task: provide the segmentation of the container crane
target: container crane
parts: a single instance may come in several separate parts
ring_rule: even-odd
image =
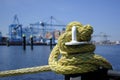
[[[110,37],[110,35],[105,34],[107,33],[102,32],[101,31],[99,35],[94,35],[91,37],[100,37],[101,39],[100,43],[103,44],[107,44],[109,40],[108,41],[108,37]]]
[[[22,24],[19,23],[19,19],[18,19],[17,15],[14,15],[14,19],[12,24],[9,25],[9,35],[10,41],[17,41],[21,40],[22,36]]]
[[[55,33],[57,33],[57,31],[60,33],[60,28],[62,32],[62,30],[65,30],[65,27],[66,25],[59,25],[59,24],[54,24],[53,21],[56,21],[57,22],[57,20],[53,16],[50,17],[50,23],[47,22],[37,22],[38,23],[30,24],[30,26],[31,28],[35,28],[35,26],[37,26],[37,31],[39,29],[40,32],[39,33],[40,33],[40,36],[42,36],[42,38],[44,39],[43,41],[47,40],[48,38],[50,38],[50,37],[46,37],[46,34],[48,33],[48,35],[50,35],[52,37],[53,43],[55,43]],[[34,30],[33,30],[33,33],[34,33]],[[55,31],[56,29],[57,31]],[[57,29],[58,29],[58,30]],[[51,35],[50,35],[51,34]]]

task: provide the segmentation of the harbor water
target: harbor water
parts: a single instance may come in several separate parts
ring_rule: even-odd
[[[10,70],[22,68],[32,67],[46,65],[48,64],[48,60],[51,50],[50,51],[50,46],[34,46],[34,48],[32,51],[29,45],[28,47],[27,45],[26,50],[23,50],[22,46],[9,46],[11,47],[4,46],[0,46],[0,71]],[[96,48],[95,53],[100,55],[106,58],[112,65],[114,70],[120,71],[120,60],[119,62],[120,58],[119,59],[120,55],[120,45],[100,45],[96,46]],[[64,75],[56,74],[53,72],[41,72],[43,73],[29,74],[17,76],[7,77],[0,78],[0,80],[64,80]]]

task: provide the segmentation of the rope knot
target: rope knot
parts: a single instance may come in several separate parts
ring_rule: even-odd
[[[93,28],[89,25],[86,25],[84,26],[80,23],[76,21],[75,21],[73,22],[72,22],[67,25],[65,33],[64,33],[59,37],[57,45],[54,47],[50,55],[49,59],[49,63],[50,67],[54,72],[62,74],[69,74],[84,73],[96,70],[100,67],[102,66],[104,68],[111,69],[111,65],[107,60],[100,56],[95,54],[94,53],[95,47],[96,49],[95,45],[91,44],[74,45],[65,45],[66,42],[70,42],[72,40],[71,36],[72,38],[72,31],[71,31],[73,26],[76,26],[77,31],[76,32],[77,38],[76,36],[78,42],[85,41],[89,41],[91,40],[91,36],[93,32]]]

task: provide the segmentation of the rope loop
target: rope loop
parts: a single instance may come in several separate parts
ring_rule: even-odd
[[[96,47],[94,46],[96,45],[90,44],[74,45],[65,45],[66,42],[70,42],[72,40],[71,38],[72,34],[71,30],[73,26],[76,26],[77,30],[77,41],[81,42],[84,41],[89,41],[91,40],[91,36],[93,32],[93,30],[92,26],[88,25],[83,26],[82,24],[76,21],[72,22],[67,25],[65,33],[64,33],[60,36],[58,40],[58,44],[54,47],[50,55],[49,60],[49,65],[52,70],[57,73],[62,74],[69,74],[84,73],[96,70],[102,67],[102,68],[111,69],[112,69],[112,66],[111,65],[106,59],[99,55],[94,54],[94,51]]]

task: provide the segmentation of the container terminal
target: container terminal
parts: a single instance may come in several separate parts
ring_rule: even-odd
[[[61,23],[62,22],[58,20],[52,16],[47,20],[45,21],[39,21],[34,23],[30,23],[28,26],[24,27],[19,21],[19,19],[17,15],[14,15],[13,19],[13,23],[8,26],[8,34],[7,34],[8,36],[6,37],[2,36],[2,32],[0,32],[0,45],[5,45],[9,43],[11,45],[22,45],[23,37],[23,35],[26,36],[26,44],[28,44],[29,46],[30,42],[30,38],[32,35],[33,39],[33,43],[37,45],[46,45],[50,43],[50,39],[52,39],[52,44],[56,44],[57,42],[58,37],[63,33],[64,33],[66,25],[67,24],[63,24],[63,22]],[[107,33],[101,32],[99,33],[101,34],[96,35],[92,35],[92,42],[93,44],[104,45],[119,45],[120,43],[120,41],[110,41],[108,38],[112,36],[105,34]],[[99,41],[93,40],[97,37],[101,38],[101,40]]]
[[[42,21],[29,24],[27,27],[25,27],[21,24],[20,23],[17,15],[14,15],[13,22],[13,23],[9,25],[8,36],[9,37],[4,37],[2,36],[2,32],[0,32],[0,44],[3,45],[9,42],[9,44],[14,45],[21,45],[22,43],[22,39],[23,35],[26,36],[26,40],[27,44],[30,44],[30,38],[32,35],[34,44],[49,44],[51,37],[52,39],[52,43],[54,44],[56,43],[58,38],[60,34],[64,33],[66,25],[60,25],[62,24],[58,22],[60,21],[56,19],[52,16],[48,19],[50,20],[44,21]]]

